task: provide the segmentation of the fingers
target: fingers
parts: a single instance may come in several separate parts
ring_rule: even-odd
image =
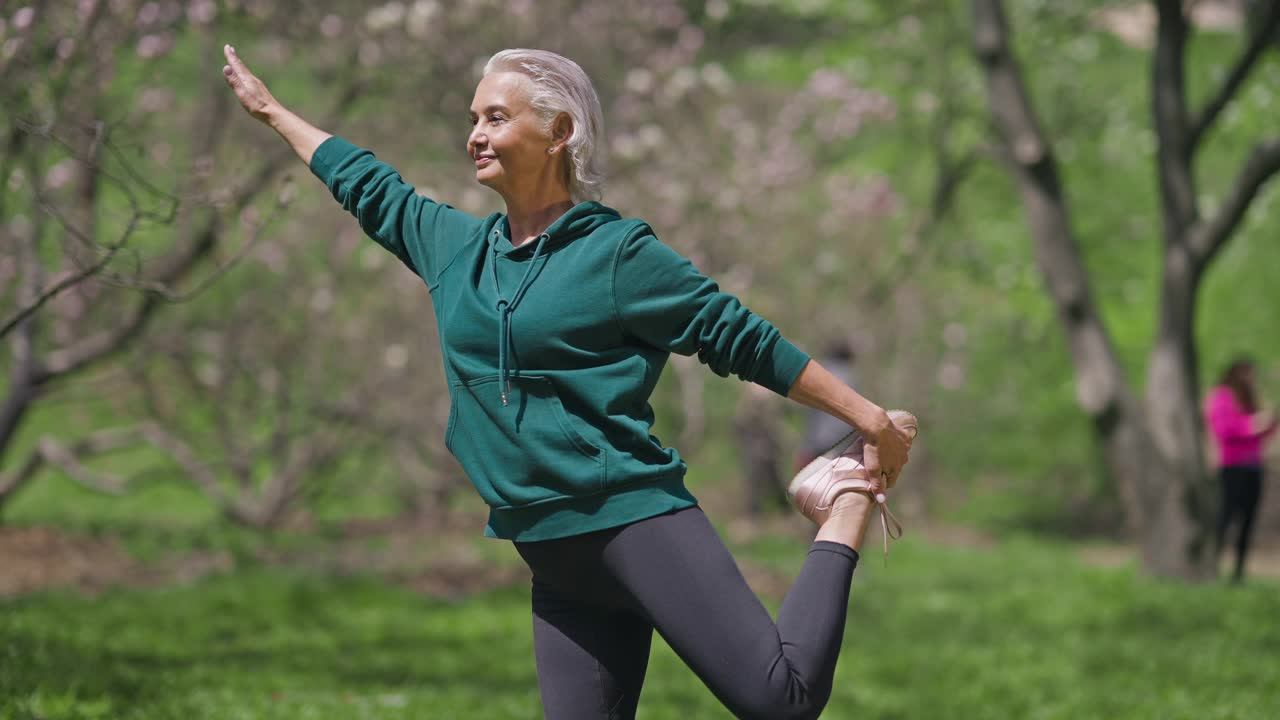
[[[871,444],[867,444],[864,449],[863,458],[863,465],[866,472],[866,476],[872,487],[873,494],[883,493],[886,488],[886,483],[882,471],[879,450],[877,446]]]
[[[223,49],[227,65],[223,67],[223,72],[229,81],[237,81],[243,84],[253,77],[252,74],[242,60],[240,59],[233,46],[226,44]]]
[[[224,45],[224,56],[228,64],[224,65],[222,69],[224,77],[228,84],[234,88],[238,83],[239,79],[235,67],[235,56],[230,45]]]
[[[909,460],[910,438],[899,429],[898,433],[895,437],[883,439],[877,448],[877,458],[886,489],[894,487],[903,469]]]

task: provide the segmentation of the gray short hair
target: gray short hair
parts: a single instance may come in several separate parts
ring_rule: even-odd
[[[598,96],[588,76],[576,62],[552,52],[532,49],[507,49],[493,55],[485,65],[483,75],[505,71],[522,73],[532,80],[534,88],[529,99],[532,107],[538,112],[548,132],[555,117],[562,112],[568,114],[573,123],[573,133],[567,144],[568,160],[568,188],[573,202],[601,199],[604,182],[603,160],[598,148],[603,134],[603,114]]]

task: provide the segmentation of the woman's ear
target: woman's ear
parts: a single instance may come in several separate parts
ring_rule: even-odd
[[[550,152],[560,152],[572,136],[573,132],[573,122],[571,117],[566,113],[560,113],[553,122],[551,130],[551,147]]]

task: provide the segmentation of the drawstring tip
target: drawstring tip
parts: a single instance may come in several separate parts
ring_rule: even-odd
[[[882,530],[882,535],[884,562],[887,568],[888,547],[890,539],[898,540],[903,536],[903,527],[887,506],[887,497],[882,493],[877,493],[874,498],[879,513]]]

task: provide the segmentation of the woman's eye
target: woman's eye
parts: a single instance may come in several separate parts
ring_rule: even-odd
[[[506,119],[501,116],[493,115],[495,116],[490,116],[489,121],[492,124],[500,123]]]

